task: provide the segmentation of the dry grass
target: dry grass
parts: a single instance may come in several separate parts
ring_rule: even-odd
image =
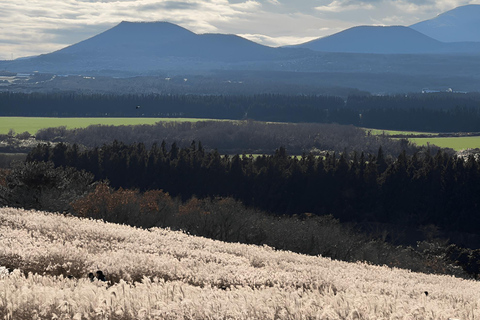
[[[40,212],[3,208],[0,212],[0,265],[17,268],[12,274],[0,271],[0,318],[5,319],[446,319],[450,318],[475,319],[480,317],[480,283],[446,276],[418,274],[404,270],[373,266],[362,263],[350,263],[274,250],[272,248],[220,242],[162,229],[144,230],[92,220],[67,217]],[[111,283],[91,282],[86,278],[86,273],[102,269]],[[72,280],[63,276],[72,275]]]

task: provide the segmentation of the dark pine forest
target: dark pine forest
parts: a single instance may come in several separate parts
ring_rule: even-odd
[[[340,97],[330,96],[266,94],[247,96],[249,95],[156,95],[152,94],[140,95],[127,94],[123,95],[104,94],[52,93],[24,93],[2,92],[0,96],[0,116],[95,117],[174,117],[225,119],[251,119],[261,121],[321,123],[334,123],[381,129],[439,132],[480,132],[480,94],[440,93],[381,96],[364,95],[350,96],[345,99]]]
[[[429,150],[409,155],[403,152],[395,158],[385,157],[381,147],[375,155],[359,153],[339,154],[332,153],[325,156],[304,155],[300,157],[290,157],[284,148],[279,148],[274,154],[255,157],[246,155],[222,156],[216,151],[206,152],[200,143],[193,142],[189,148],[178,148],[175,143],[170,146],[155,144],[148,150],[143,143],[127,145],[116,141],[112,144],[82,151],[75,145],[58,144],[54,146],[43,144],[37,146],[28,156],[27,161],[52,161],[56,167],[71,167],[93,173],[95,181],[108,180],[112,188],[137,189],[141,191],[162,189],[174,197],[181,197],[184,201],[194,196],[199,198],[232,197],[250,207],[255,207],[279,216],[309,213],[316,215],[330,214],[344,222],[374,222],[417,227],[429,225],[434,225],[444,230],[459,232],[476,233],[480,230],[479,206],[480,202],[480,161],[473,156],[466,158],[449,155],[441,151],[431,155]]]

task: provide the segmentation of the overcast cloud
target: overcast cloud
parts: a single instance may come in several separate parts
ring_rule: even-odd
[[[337,32],[356,25],[408,25],[434,17],[438,14],[461,5],[480,3],[480,0],[365,0],[361,1],[353,0],[182,0],[178,1],[170,0],[44,0],[40,1],[22,0],[0,0],[0,59],[8,59],[51,52],[86,39],[110,28],[123,21],[166,21],[178,24],[196,33],[223,33],[236,34],[266,45],[275,46],[300,43]]]

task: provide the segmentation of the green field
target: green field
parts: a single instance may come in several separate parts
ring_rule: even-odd
[[[471,149],[480,148],[480,136],[471,136],[449,137],[437,137],[438,133],[424,132],[397,131],[389,130],[373,129],[363,128],[364,130],[369,131],[374,135],[380,135],[384,134],[388,136],[395,135],[404,135],[410,141],[420,146],[425,146],[429,144],[438,146],[444,148],[451,148],[457,151],[467,149]],[[426,137],[416,138],[413,136],[420,136],[418,135],[425,136],[431,135],[433,137]]]
[[[430,144],[438,146],[444,148],[451,148],[457,151],[467,149],[471,149],[480,148],[480,136],[475,136],[471,137],[443,137],[421,138],[408,138],[408,140],[418,145],[425,145]]]
[[[195,122],[213,119],[174,118],[52,118],[30,117],[0,117],[0,134],[6,134],[12,129],[17,133],[29,132],[30,134],[34,134],[39,130],[44,128],[65,126],[69,129],[78,128],[84,128],[94,124],[113,125],[125,125],[154,124],[159,121],[178,122]],[[375,135],[406,135],[410,136],[421,135],[432,135],[432,138],[416,138],[408,137],[409,141],[421,145],[433,144],[438,146],[460,150],[472,148],[480,148],[480,136],[454,137],[434,137],[438,133],[415,132],[399,131],[375,129],[363,128]]]
[[[382,135],[384,134],[388,136],[391,135],[406,135],[410,136],[423,135],[437,135],[438,133],[423,132],[409,131],[401,131],[387,130],[377,129],[361,128],[364,129],[367,133],[369,130],[372,135]]]
[[[194,122],[204,120],[212,120],[210,119],[175,118],[50,118],[28,117],[0,117],[0,134],[7,134],[11,128],[17,133],[22,133],[26,131],[34,135],[39,129],[53,127],[65,126],[69,129],[78,128],[84,128],[94,124],[113,125],[127,125],[150,124],[154,124],[159,121],[182,122]]]

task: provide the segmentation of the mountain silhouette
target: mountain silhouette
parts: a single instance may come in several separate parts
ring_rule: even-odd
[[[196,34],[186,29],[174,24],[166,22],[122,22],[116,26],[104,32],[93,37],[49,54],[45,54],[26,60],[12,62],[12,66],[22,70],[37,70],[45,72],[72,72],[86,70],[112,70],[131,71],[174,70],[210,69],[221,68],[225,65],[259,61],[269,61],[287,58],[298,51],[290,49],[268,47],[235,35],[219,34]]]
[[[408,27],[400,26],[357,26],[332,35],[307,42],[296,46],[300,48],[306,48],[317,51],[330,52],[359,53],[388,54],[420,54],[451,53],[480,52],[480,45],[465,43],[451,44],[447,44],[434,39]]]
[[[443,42],[480,42],[480,5],[476,5],[472,4],[458,7],[454,9],[441,14],[432,19],[420,22],[409,27],[420,32],[430,37]]]
[[[253,42],[235,35],[215,34],[202,34],[198,35],[186,29],[174,24],[166,22],[122,22],[117,26],[91,38],[58,51],[52,54],[57,55],[65,54],[101,56],[129,58],[142,57],[186,57],[225,61],[245,61],[269,58],[276,50]]]

